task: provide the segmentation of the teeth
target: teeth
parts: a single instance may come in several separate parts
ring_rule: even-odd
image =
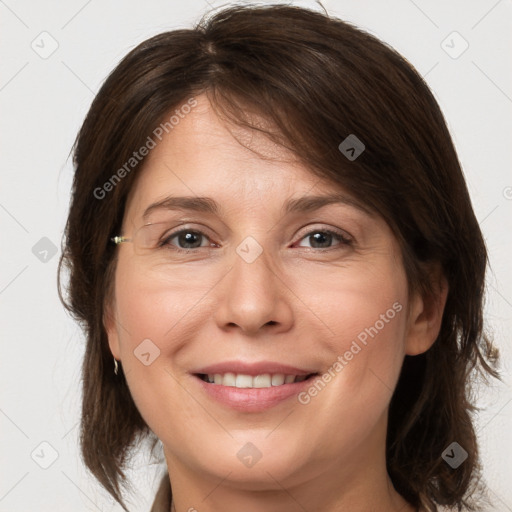
[[[272,386],[276,386],[284,384],[285,376],[284,374],[276,374],[272,376]]]
[[[240,388],[249,388],[253,387],[253,379],[251,376],[240,374],[236,375],[235,387]]]
[[[227,386],[236,386],[236,375],[233,373],[227,373],[222,377],[222,380],[221,384]],[[209,379],[211,383],[211,375],[208,375],[208,379]]]
[[[264,374],[253,377],[253,387],[258,388],[259,388],[271,387],[271,375],[269,374]]]
[[[307,377],[306,375],[299,376],[280,374],[264,374],[253,376],[242,374],[228,373],[222,374],[209,374],[203,378],[206,382],[218,385],[228,386],[240,388],[266,388],[296,382],[303,382]]]

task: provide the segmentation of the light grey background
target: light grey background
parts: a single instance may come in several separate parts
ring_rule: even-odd
[[[171,1],[72,0],[65,2],[0,0],[0,31],[3,43],[0,51],[1,163],[0,210],[1,236],[0,263],[0,323],[1,327],[0,416],[1,446],[0,511],[17,512],[31,510],[120,511],[87,473],[80,459],[77,444],[80,397],[80,364],[84,346],[81,332],[63,310],[56,292],[56,269],[69,198],[72,170],[69,154],[75,136],[99,86],[118,61],[139,42],[162,31],[191,26],[202,13],[225,2],[209,0]],[[396,48],[425,76],[448,120],[492,259],[488,285],[487,316],[502,354],[504,382],[478,394],[478,404],[487,408],[477,418],[486,478],[498,512],[512,511],[511,464],[512,441],[511,348],[512,281],[510,272],[512,200],[511,152],[512,98],[511,38],[512,0],[459,0],[455,1],[397,0],[388,1],[324,0],[329,12],[368,30]],[[134,464],[133,476],[138,493],[132,510],[148,510],[155,485],[157,468],[143,469],[147,462],[142,456]],[[314,2],[295,2],[312,7]],[[52,245],[59,250],[52,256]]]

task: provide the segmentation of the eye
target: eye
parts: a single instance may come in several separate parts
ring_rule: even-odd
[[[166,247],[178,251],[182,251],[186,252],[204,247],[218,247],[206,234],[199,230],[187,229],[182,229],[161,238],[158,247]],[[329,229],[317,229],[310,232],[300,239],[300,241],[309,240],[309,245],[302,245],[299,241],[299,246],[314,249],[329,249],[350,246],[353,242],[348,235],[340,231]]]
[[[336,241],[340,242],[336,245],[344,246],[348,246],[352,244],[352,240],[346,235],[344,233],[328,229],[317,229],[310,232],[300,240],[308,240],[309,238],[310,243],[309,247],[315,249],[328,249],[332,248],[331,242]]]
[[[202,247],[207,247],[216,246],[209,239],[207,235],[198,230],[184,229],[167,236],[160,244],[160,246],[173,246],[177,250],[183,250],[185,251]],[[176,239],[176,243],[172,241]],[[202,243],[203,241],[207,243]]]

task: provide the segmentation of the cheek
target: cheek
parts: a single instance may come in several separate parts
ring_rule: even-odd
[[[176,292],[180,291],[178,300],[173,300],[172,289],[166,294],[161,293],[159,282],[147,275],[141,274],[129,260],[120,256],[116,270],[115,299],[116,330],[120,349],[123,370],[133,398],[143,417],[151,423],[151,419],[161,409],[155,401],[156,397],[155,390],[169,389],[172,385],[172,378],[168,370],[167,351],[172,355],[179,347],[179,336],[176,336],[181,327],[179,320],[183,315],[185,309],[190,307],[197,293],[187,293],[187,288],[180,284],[176,286]],[[168,340],[163,344],[164,339]]]
[[[293,287],[296,294],[303,299],[309,311],[301,328],[309,329],[320,320],[325,332],[323,341],[328,348],[339,355],[351,350],[353,355],[357,352],[359,359],[365,359],[372,353],[383,355],[387,351],[392,352],[396,349],[401,352],[405,333],[407,294],[407,281],[402,267],[392,258],[382,258],[370,264],[348,266],[344,268],[334,268],[328,272],[306,273],[307,277],[295,280]],[[362,349],[358,352],[357,344]],[[348,359],[352,359],[351,355],[347,354]]]
[[[142,273],[129,257],[119,256],[116,272],[115,296],[117,327],[123,370],[133,399],[142,416],[158,436],[170,431],[182,431],[184,416],[193,422],[198,413],[196,404],[187,392],[187,386],[177,380],[183,378],[178,362],[190,347],[192,341],[197,340],[198,326],[204,325],[211,317],[211,311],[207,311],[205,296],[218,280],[215,273],[197,271]],[[179,419],[174,410],[180,410]]]
[[[141,272],[137,266],[127,257],[119,259],[116,278],[116,296],[117,316],[121,329],[121,334],[125,345],[132,350],[144,339],[148,338],[161,348],[170,348],[182,337],[175,335],[190,324],[190,320],[195,318],[195,309],[204,295],[211,287],[212,276],[191,271],[181,272],[169,270],[163,272],[159,269],[152,271]]]
[[[404,355],[406,328],[407,283],[404,272],[391,261],[368,268],[363,271],[337,272],[318,281],[313,289],[311,281],[305,284],[302,295],[308,297],[308,304],[313,312],[328,328],[329,335],[324,337],[322,350],[329,355],[322,376],[308,388],[299,400],[311,421],[330,425],[328,437],[323,430],[311,440],[311,446],[322,446],[321,452],[328,456],[334,444],[345,445],[348,452],[363,441],[381,420],[389,403],[399,375]]]

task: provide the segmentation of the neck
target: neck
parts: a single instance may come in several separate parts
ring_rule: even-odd
[[[384,505],[381,499],[377,500],[366,499],[360,500],[360,505],[345,505],[340,502],[329,505],[324,503],[319,504],[318,496],[313,500],[307,500],[311,502],[304,506],[290,491],[286,491],[288,497],[282,500],[273,495],[270,502],[266,498],[259,499],[252,496],[247,499],[239,495],[236,499],[231,493],[228,501],[222,501],[229,498],[220,496],[211,505],[203,505],[201,499],[197,500],[192,499],[184,500],[178,499],[182,503],[189,503],[196,502],[201,503],[199,510],[193,507],[180,505],[176,506],[174,497],[171,504],[171,512],[203,512],[215,512],[219,511],[230,512],[238,511],[242,509],[252,512],[264,510],[273,512],[278,510],[284,512],[302,510],[316,510],[319,512],[336,512],[348,510],[355,511],[379,510],[381,512],[421,512],[401,497],[392,487],[390,482],[390,490]],[[225,505],[230,502],[234,505]],[[311,509],[311,506],[320,508]],[[283,501],[288,503],[281,503]]]

